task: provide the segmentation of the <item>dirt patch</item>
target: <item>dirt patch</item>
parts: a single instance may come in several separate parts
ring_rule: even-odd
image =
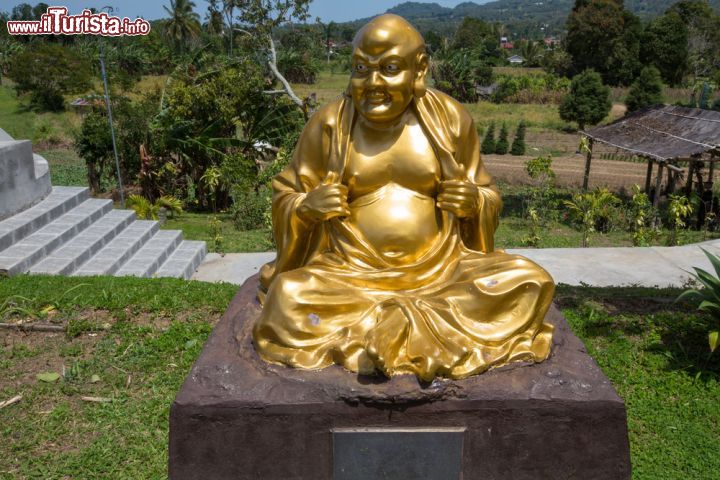
[[[142,312],[134,313],[130,308],[126,309],[127,321],[139,326],[152,328],[158,330],[163,331],[169,328],[170,324],[175,321],[182,322],[196,322],[201,321],[206,322],[213,326],[219,321],[221,314],[212,312],[210,308],[195,309],[172,314],[165,312],[154,313],[146,312]]]
[[[89,358],[93,355],[96,344],[107,334],[102,332],[81,335],[70,340],[65,333],[29,332],[2,330],[0,334],[0,347],[2,351],[3,374],[0,378],[0,390],[9,390],[20,391],[24,385],[35,385],[38,381],[36,377],[37,373],[54,372],[62,374],[64,369],[68,369],[75,361]]]
[[[573,295],[565,295],[559,294],[555,300],[560,308],[576,308],[583,306],[612,315],[629,314],[650,315],[656,313],[672,311],[686,312],[686,308],[681,304],[677,304],[674,297],[611,297],[590,299],[586,298],[579,298]]]
[[[594,159],[591,167],[590,188],[601,187],[606,187],[613,191],[630,190],[634,184],[644,185],[647,168],[645,164],[630,162]],[[534,156],[484,155],[483,160],[488,170],[497,180],[512,184],[530,184],[531,180],[525,170],[525,163]],[[555,172],[557,185],[565,187],[581,187],[583,181],[585,165],[585,158],[582,154],[553,158],[552,168]]]

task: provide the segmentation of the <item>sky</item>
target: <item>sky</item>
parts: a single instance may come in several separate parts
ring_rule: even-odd
[[[384,12],[405,0],[313,0],[310,7],[311,21],[318,17],[325,22],[331,21],[342,22],[373,16]],[[43,0],[51,6],[66,6],[71,14],[78,13],[84,8],[94,7],[99,8],[108,5],[115,7],[115,15],[132,19],[138,17],[142,17],[148,20],[160,19],[167,16],[163,6],[169,6],[171,0]],[[23,2],[19,0],[0,0],[0,11],[11,11],[14,6]],[[195,0],[196,10],[204,21],[208,3],[203,0]],[[423,3],[437,3],[443,6],[451,7],[468,0],[436,0],[432,2],[419,1]],[[25,0],[25,2],[34,5],[41,0]],[[476,4],[485,2],[476,0]]]

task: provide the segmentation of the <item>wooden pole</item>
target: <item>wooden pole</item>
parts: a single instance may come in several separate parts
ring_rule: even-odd
[[[652,174],[653,171],[654,159],[650,158],[648,160],[648,166],[646,175],[645,188],[644,190],[646,194],[648,194],[650,190]]]
[[[589,186],[589,180],[591,165],[593,148],[594,144],[594,139],[590,138],[589,141],[589,151],[587,152],[586,159],[585,169],[583,183],[583,191],[587,191]]]
[[[709,166],[708,182],[712,185],[714,184],[714,178],[715,160],[716,156],[715,152],[713,152],[710,159]]]
[[[668,163],[666,166],[667,172],[667,177],[666,190],[668,195],[674,193],[675,187],[675,170],[679,170],[675,166]]]
[[[658,173],[657,173],[655,189],[653,200],[653,207],[656,208],[658,207],[660,195],[660,191],[663,174],[663,170],[664,164],[659,162],[658,167]]]
[[[685,193],[688,197],[691,195],[692,189],[693,176],[695,167],[695,161],[691,159],[689,162],[688,170],[685,188]]]

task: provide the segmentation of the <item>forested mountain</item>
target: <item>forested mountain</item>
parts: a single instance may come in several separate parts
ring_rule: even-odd
[[[503,23],[514,36],[521,37],[539,38],[547,34],[559,34],[563,29],[566,20],[575,0],[497,0],[480,4],[473,2],[462,3],[453,8],[444,7],[436,3],[404,2],[392,8],[387,12],[398,14],[412,21],[422,32],[433,30],[442,34],[451,34],[463,17],[470,16],[490,21]],[[645,19],[663,14],[676,0],[625,0],[625,7]],[[710,0],[709,3],[720,12],[720,0]],[[365,23],[366,18],[349,23],[353,25]]]

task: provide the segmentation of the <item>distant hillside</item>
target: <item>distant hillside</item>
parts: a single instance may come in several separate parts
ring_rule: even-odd
[[[498,0],[483,3],[469,2],[462,3],[453,8],[444,7],[436,3],[404,2],[388,10],[388,12],[400,15],[411,21],[423,32],[433,30],[439,33],[448,35],[453,32],[463,17],[470,16],[493,22],[502,22],[513,36],[538,38],[546,34],[560,34],[575,0]],[[625,6],[645,20],[662,14],[678,0],[625,0]],[[709,0],[711,5],[720,13],[720,0]],[[356,27],[369,19],[361,19],[348,24]]]

